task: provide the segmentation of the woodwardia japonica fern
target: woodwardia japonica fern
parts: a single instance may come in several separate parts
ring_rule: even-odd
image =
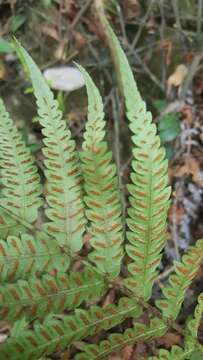
[[[107,23],[108,32],[118,63],[118,67],[133,144],[131,182],[128,186],[129,198],[128,217],[124,219],[116,167],[106,140],[103,104],[98,90],[86,70],[78,65],[85,79],[88,99],[88,113],[82,149],[78,150],[56,101],[49,87],[37,66],[23,47],[16,40],[15,47],[24,69],[31,79],[43,136],[44,177],[46,181],[46,192],[33,157],[6,110],[2,100],[0,100],[0,159],[1,181],[0,224],[0,322],[8,325],[9,331],[5,341],[0,344],[0,360],[22,360],[43,359],[55,353],[61,358],[78,360],[104,359],[126,346],[161,337],[171,328],[175,331],[181,331],[182,346],[173,346],[171,350],[159,349],[147,359],[155,360],[195,359],[196,354],[203,354],[203,347],[198,340],[198,333],[203,311],[203,294],[199,295],[194,315],[187,320],[184,329],[177,322],[186,291],[197,274],[203,258],[203,239],[188,248],[181,261],[174,263],[174,271],[169,277],[167,284],[161,287],[161,296],[153,306],[149,303],[161,260],[162,252],[167,241],[166,223],[170,194],[167,176],[167,160],[150,113],[141,97],[126,57],[113,31]],[[106,295],[112,288],[116,294],[115,304],[105,304]],[[35,226],[40,213],[44,208],[45,220],[40,229]],[[92,336],[97,334],[97,343],[91,343]],[[85,234],[89,245],[83,250]],[[65,357],[60,357],[62,350],[67,350]],[[143,311],[148,315],[144,322]]]

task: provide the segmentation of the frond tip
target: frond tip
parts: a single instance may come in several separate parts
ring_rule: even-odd
[[[170,187],[167,186],[168,181],[167,172],[167,162],[165,159],[165,151],[160,145],[160,141],[159,137],[156,133],[156,126],[152,122],[152,114],[146,110],[146,106],[140,95],[130,67],[127,58],[110,26],[107,24],[108,33],[117,58],[124,95],[127,113],[126,115],[130,122],[130,128],[133,134],[132,139],[135,146],[133,150],[133,157],[131,178],[132,184],[128,186],[130,207],[128,210],[129,217],[127,221],[129,229],[127,236],[129,242],[126,246],[126,251],[132,261],[129,265],[128,269],[131,275],[125,281],[126,286],[138,295],[146,300],[150,298],[152,290],[153,282],[157,274],[157,269],[161,260],[161,253],[166,242],[166,220],[170,194]]]
[[[192,282],[196,275],[198,271],[200,265],[203,260],[203,239],[196,241],[195,246],[189,246],[188,250],[183,256],[181,262],[175,262],[175,266],[174,270],[175,274],[172,274],[169,278],[168,285],[162,288],[163,297],[161,300],[157,300],[156,304],[162,312],[164,317],[171,318],[175,319],[179,313],[182,303],[184,299],[185,292]]]
[[[71,134],[64,119],[62,119],[62,114],[58,107],[58,103],[54,98],[53,94],[50,89],[37,66],[23,47],[17,41],[16,45],[17,51],[26,66],[31,78],[35,96],[37,100],[39,121],[43,127],[42,132],[44,136],[44,143],[46,147],[42,150],[45,156],[44,162],[46,167],[45,174],[47,181],[47,191],[46,200],[48,204],[48,208],[45,212],[50,221],[45,226],[45,230],[57,239],[60,245],[64,246],[72,252],[78,251],[82,248],[83,242],[83,235],[85,228],[84,208],[81,183],[81,178],[79,170],[78,157],[75,147],[75,141],[71,139]]]
[[[42,191],[42,187],[40,184],[40,177],[36,165],[34,164],[34,160],[30,151],[22,139],[14,123],[7,112],[2,99],[0,99],[0,158],[1,180],[3,187],[1,191],[1,206],[15,214],[21,219],[27,221],[28,223],[32,223],[37,219],[38,213],[38,209],[42,204],[42,200],[40,197]]]
[[[90,253],[89,257],[95,264],[101,272],[106,273],[111,277],[115,277],[119,274],[123,255],[123,250],[122,246],[123,238],[121,211],[121,204],[115,165],[112,162],[112,155],[108,150],[107,142],[104,140],[105,134],[104,129],[105,125],[102,100],[98,90],[87,72],[80,66],[78,66],[84,77],[86,84],[88,96],[88,119],[85,132],[81,155],[84,184],[86,194],[85,198],[85,202],[88,208],[86,212],[87,217],[90,222],[90,228],[91,238],[90,243],[94,250]]]

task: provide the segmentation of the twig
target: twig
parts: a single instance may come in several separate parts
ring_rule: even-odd
[[[199,41],[202,29],[202,18],[203,6],[203,2],[202,0],[198,0],[197,16],[197,38]]]
[[[165,57],[165,51],[163,47],[164,39],[165,21],[164,11],[164,7],[163,0],[161,0],[159,5],[160,9],[161,19],[160,33],[161,45],[162,43],[161,50],[161,58],[162,62],[161,66],[162,70],[162,83],[165,89],[166,87],[166,74]]]
[[[183,99],[185,98],[187,91],[190,86],[197,71],[200,63],[203,57],[203,49],[200,49],[200,52],[196,54],[192,62],[188,71],[188,73],[184,81],[180,94],[180,98]]]
[[[181,32],[182,30],[180,19],[179,9],[177,0],[172,0],[172,5],[176,21],[176,25],[179,31]]]
[[[154,0],[150,0],[150,2],[148,6],[147,10],[143,18],[138,30],[134,39],[131,45],[131,50],[132,52],[135,48],[139,40],[143,30],[145,26],[145,24],[149,16],[149,15],[151,12],[155,1]]]
[[[87,2],[83,5],[79,11],[70,25],[69,30],[70,31],[72,31],[75,27],[83,15],[85,13],[92,2],[92,0],[87,0]]]

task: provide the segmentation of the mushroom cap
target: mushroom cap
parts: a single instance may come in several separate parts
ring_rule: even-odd
[[[49,68],[45,70],[43,74],[46,80],[49,82],[52,89],[65,91],[69,92],[80,88],[84,86],[85,82],[83,77],[80,71],[76,67],[64,66],[63,67],[59,67]]]

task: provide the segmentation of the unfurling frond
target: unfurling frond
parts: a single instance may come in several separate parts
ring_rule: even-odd
[[[118,186],[118,181],[116,175],[116,168],[112,161],[112,155],[108,150],[107,142],[104,139],[105,133],[104,129],[105,125],[102,100],[98,90],[87,72],[79,65],[79,68],[83,74],[86,84],[88,96],[88,120],[86,124],[86,129],[84,137],[83,149],[81,153],[82,167],[84,179],[84,184],[86,193],[85,202],[88,208],[86,212],[87,217],[90,222],[90,228],[91,238],[90,243],[94,250],[90,253],[89,257],[96,265],[101,272],[106,273],[111,277],[115,277],[119,274],[123,252],[122,245],[123,237],[121,213],[121,204]]]
[[[167,162],[165,159],[165,151],[160,145],[160,140],[158,135],[156,135],[156,127],[152,122],[152,114],[146,110],[146,106],[139,93],[131,70],[127,59],[116,37],[110,27],[108,29],[109,33],[119,65],[120,76],[121,80],[126,104],[127,116],[130,122],[130,128],[133,134],[132,139],[135,146],[133,153],[134,159],[132,163],[133,171],[131,175],[132,184],[128,188],[130,195],[130,207],[128,210],[129,218],[127,221],[130,231],[126,234],[130,244],[126,245],[126,250],[132,261],[129,265],[128,269],[132,276],[127,279],[125,283],[127,287],[136,292],[137,295],[142,297],[146,300],[150,298],[153,284],[161,258],[161,253],[166,241],[166,223],[167,211],[169,203],[170,189],[167,185]]]
[[[24,279],[37,273],[35,272],[41,273],[56,269],[65,271],[68,263],[66,255],[61,253],[61,250],[56,242],[51,240],[45,233],[38,233],[34,237],[28,234],[24,234],[20,237],[13,236],[9,236],[6,241],[0,239],[0,282],[12,282],[18,279]]]
[[[37,218],[39,206],[43,203],[40,197],[42,190],[40,183],[40,178],[37,169],[30,151],[27,147],[5,108],[3,101],[0,98],[0,163],[1,185],[2,187],[1,192],[0,203],[1,207],[10,211],[16,215],[21,219],[26,221],[29,223],[33,223]],[[16,230],[11,226],[11,231],[9,231],[9,227],[6,226],[6,220],[4,221],[4,216],[7,218],[7,214],[3,215],[1,208],[0,236],[4,237]],[[15,224],[15,221],[10,221],[14,224]]]
[[[91,299],[91,302],[101,298],[107,288],[102,277],[97,273],[87,268],[81,272],[73,272],[68,275],[60,272],[55,276],[45,275],[41,278],[30,277],[29,281],[19,280],[17,283],[0,286],[0,318],[3,319],[15,320],[25,315],[27,319],[32,319],[38,317],[43,317],[51,313],[58,313],[62,312],[66,309],[70,310],[79,307],[84,302],[88,303]]]
[[[78,156],[75,147],[75,142],[71,138],[71,134],[67,127],[65,120],[62,118],[62,114],[58,107],[58,103],[54,99],[53,94],[44,79],[40,71],[32,59],[22,46],[17,43],[17,50],[28,70],[31,78],[35,96],[37,100],[39,120],[43,127],[42,132],[44,135],[44,142],[46,147],[43,150],[45,157],[44,163],[46,168],[45,173],[47,181],[47,194],[46,199],[49,207],[45,212],[50,222],[45,225],[45,230],[55,237],[60,244],[66,247],[72,252],[79,251],[83,244],[82,236],[84,231],[85,222],[84,213],[84,209],[81,186],[81,179],[78,166]]]
[[[74,342],[103,330],[107,330],[122,322],[125,318],[139,316],[142,310],[136,305],[134,301],[127,298],[121,298],[119,302],[118,306],[112,305],[108,305],[103,308],[97,306],[93,306],[87,311],[79,309],[75,310],[75,315],[64,315],[61,321],[49,316],[43,324],[35,323],[34,326],[34,330],[22,330],[18,336],[8,338],[6,342],[0,345],[1,360],[31,360],[39,359],[43,354],[43,356],[51,354],[59,348],[62,349]]]
[[[108,355],[112,353],[117,352],[125,346],[156,337],[162,336],[165,332],[167,328],[165,324],[158,318],[155,318],[151,320],[149,327],[141,323],[135,323],[133,328],[127,328],[123,334],[119,333],[115,333],[111,334],[107,340],[103,340],[99,345],[91,344],[86,344],[82,346],[84,352],[78,355],[73,359],[78,360],[87,360],[91,359],[92,360],[107,359]]]
[[[182,303],[184,299],[185,292],[192,282],[196,275],[198,271],[200,265],[203,260],[203,239],[196,241],[195,246],[189,246],[188,250],[183,256],[181,262],[175,262],[174,267],[175,274],[172,274],[169,278],[168,285],[162,288],[162,292],[164,297],[156,302],[157,306],[161,309],[164,317],[171,318],[175,319],[179,313]]]

